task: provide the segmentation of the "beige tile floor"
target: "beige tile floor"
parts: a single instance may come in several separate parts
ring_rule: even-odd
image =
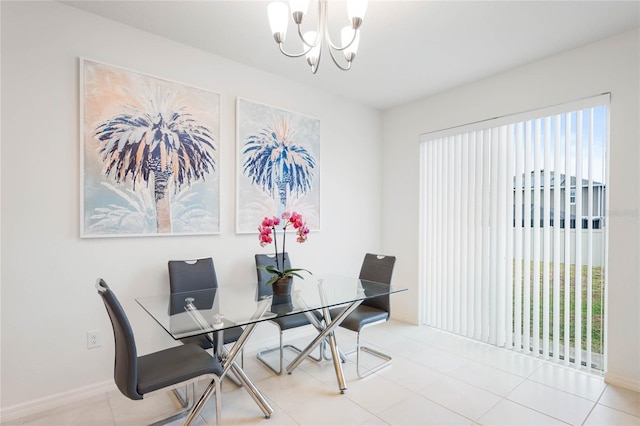
[[[355,373],[355,358],[344,365],[348,388],[344,395],[339,393],[332,364],[328,362],[321,364],[306,361],[291,375],[276,376],[255,360],[254,353],[245,353],[245,370],[270,402],[276,412],[267,420],[248,394],[228,380],[223,383],[222,400],[222,419],[224,425],[540,425],[640,425],[640,394],[605,384],[602,378],[428,328],[392,322],[365,330],[365,341],[395,357],[392,365],[365,379],[358,379]],[[83,426],[88,425],[142,425],[159,415],[170,412],[176,408],[168,393],[160,393],[141,401],[127,400],[117,390],[85,401],[2,424],[9,425]],[[215,425],[215,404],[211,399],[197,420],[196,425]],[[338,342],[346,349],[355,343],[355,335],[339,329]]]

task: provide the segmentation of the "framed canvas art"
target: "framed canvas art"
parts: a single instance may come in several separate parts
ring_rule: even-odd
[[[219,233],[219,162],[220,94],[89,60],[80,59],[81,77],[80,99],[81,113],[81,237],[153,236]]]
[[[291,212],[295,211],[303,215],[310,230],[320,230],[320,120],[315,118],[238,97],[237,102],[237,158],[236,233],[250,233],[258,231],[258,226],[264,217],[281,216],[284,211]]]

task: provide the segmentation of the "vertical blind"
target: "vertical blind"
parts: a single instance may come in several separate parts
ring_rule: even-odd
[[[424,297],[423,322],[428,325],[499,346],[579,367],[604,370],[604,281],[606,262],[605,208],[606,194],[606,150],[608,142],[608,94],[573,103],[492,120],[421,136],[421,281]]]

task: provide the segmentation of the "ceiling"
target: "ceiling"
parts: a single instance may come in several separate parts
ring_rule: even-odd
[[[313,76],[304,58],[290,59],[281,54],[270,32],[266,11],[269,1],[188,1],[83,0],[79,1],[60,1],[65,4],[165,37],[265,71],[351,99],[365,105],[382,110],[436,93],[635,28],[640,26],[640,0],[626,1],[470,1],[438,0],[405,1],[399,0],[370,0],[363,24],[358,54],[350,71],[340,71],[332,63],[328,53],[324,52],[318,73]],[[332,32],[338,40],[339,28],[347,24],[345,1],[331,0],[329,4],[329,22],[337,24]],[[285,43],[288,50],[299,50],[292,22]],[[315,21],[304,24],[304,29],[311,29]]]

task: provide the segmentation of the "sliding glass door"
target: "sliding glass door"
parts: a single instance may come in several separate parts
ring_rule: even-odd
[[[604,370],[604,325],[605,307],[607,156],[609,95],[603,95],[574,103],[482,122],[421,136],[421,280],[425,296],[423,318],[425,324],[485,342],[587,369]]]

